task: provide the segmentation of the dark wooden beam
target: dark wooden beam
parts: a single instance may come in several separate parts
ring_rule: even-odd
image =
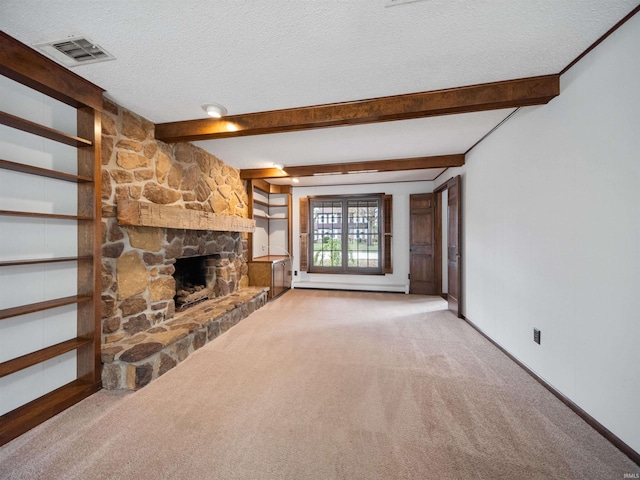
[[[465,165],[465,154],[434,156],[358,162],[284,167],[284,170],[274,168],[256,169],[247,169],[241,170],[240,175],[242,179],[255,179],[312,176],[318,174],[343,174],[375,171],[383,172],[413,170],[454,167]]]
[[[276,168],[262,168],[260,169],[244,169],[240,170],[240,175],[241,179],[246,180],[253,179],[276,178],[280,178],[289,177],[290,175],[284,171]],[[264,190],[261,186],[260,188]]]
[[[4,32],[0,30],[0,74],[15,80],[74,107],[80,107],[85,105],[100,111],[102,110],[102,94],[104,90],[15,39]]]
[[[203,119],[157,124],[155,128],[156,138],[169,143],[197,141],[231,137],[277,133],[292,131],[420,118],[425,117],[545,104],[559,94],[559,75],[542,76],[426,92],[323,105],[228,116],[218,120]]]

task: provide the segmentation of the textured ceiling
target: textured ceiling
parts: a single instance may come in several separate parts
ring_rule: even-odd
[[[130,0],[0,0],[0,29],[29,45],[61,39],[74,35],[85,35],[115,55],[116,61],[75,67],[73,71],[104,88],[116,102],[156,123],[206,118],[199,105],[209,101],[225,104],[230,114],[236,114],[354,100],[557,73],[636,6],[637,0],[427,0],[385,8],[386,0]],[[465,120],[442,117],[426,123],[420,120],[288,134],[249,137],[202,144],[231,165],[256,168],[273,163],[317,163],[432,155],[438,153],[461,153],[506,115],[496,114],[493,119],[472,116]],[[454,129],[464,129],[459,136]]]

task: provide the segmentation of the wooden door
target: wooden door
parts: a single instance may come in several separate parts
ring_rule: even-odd
[[[429,194],[418,194],[410,195],[410,294],[436,295],[435,254],[435,194]]]
[[[459,317],[461,317],[460,309],[461,295],[461,219],[461,177],[457,176],[448,182],[448,243],[447,247],[448,267],[448,306],[451,311]]]

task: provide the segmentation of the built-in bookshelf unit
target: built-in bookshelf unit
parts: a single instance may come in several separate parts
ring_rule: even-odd
[[[249,276],[251,285],[264,286],[270,286],[269,298],[273,298],[291,287],[291,195],[289,186],[272,185],[263,180],[250,180],[249,191],[252,216],[256,222],[256,228],[254,233],[250,235],[250,241],[249,250],[252,256],[249,266]]]
[[[102,89],[85,80],[0,31],[0,446],[100,389],[100,265],[101,239],[100,170]]]
[[[272,255],[289,256],[291,241],[291,198],[290,187],[270,184],[262,180],[252,180],[250,186],[250,201],[253,218],[256,222],[256,229],[251,238],[251,244],[252,259],[259,257]]]

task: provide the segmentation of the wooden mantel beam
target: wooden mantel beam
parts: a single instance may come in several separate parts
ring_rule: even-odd
[[[465,165],[465,154],[407,158],[399,159],[328,164],[297,166],[285,166],[283,170],[275,168],[255,169],[247,169],[241,170],[240,175],[242,179],[253,179],[299,177],[311,176],[319,174],[339,174],[375,172],[385,172],[454,167]]]
[[[239,232],[255,232],[255,220],[228,215],[218,215],[214,213],[185,209],[177,207],[130,200],[119,200],[117,210],[117,217],[119,225],[126,225],[158,227],[193,230],[205,230]]]
[[[354,125],[462,113],[545,104],[559,94],[559,74],[550,75],[482,84],[441,90],[322,105],[227,116],[222,119],[202,119],[156,124],[155,133],[157,139],[168,143],[187,142],[233,137],[277,133],[340,126]]]

